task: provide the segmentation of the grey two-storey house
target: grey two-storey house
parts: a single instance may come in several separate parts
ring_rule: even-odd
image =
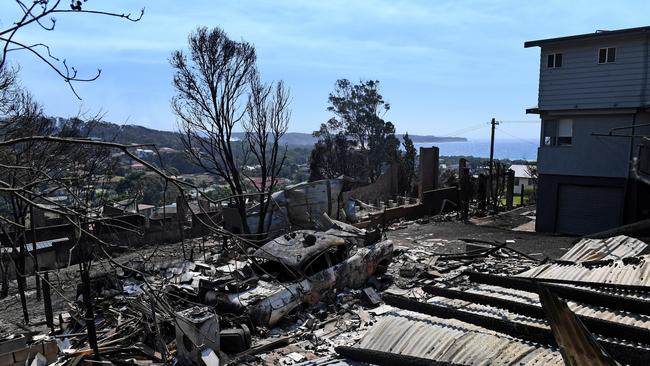
[[[538,106],[526,112],[539,114],[541,119],[540,147],[538,151],[538,201],[536,231],[578,234],[593,233],[636,221],[650,216],[650,189],[641,179],[647,174],[649,143],[643,136],[650,136],[650,46],[650,27],[641,27],[525,42],[525,47],[541,47]]]

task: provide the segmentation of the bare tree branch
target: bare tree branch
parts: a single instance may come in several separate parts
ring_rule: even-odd
[[[41,0],[33,1],[29,6],[20,0],[14,0],[22,13],[18,20],[12,22],[12,26],[5,29],[0,29],[0,45],[2,45],[2,52],[0,56],[0,73],[6,68],[8,52],[25,50],[31,53],[48,66],[66,82],[75,96],[81,99],[74,87],[73,82],[87,82],[95,80],[102,74],[100,68],[94,76],[84,77],[78,77],[76,68],[69,66],[65,60],[61,61],[57,58],[52,56],[49,46],[39,43],[28,45],[21,41],[15,39],[18,31],[35,23],[46,31],[54,31],[56,24],[56,19],[52,16],[58,13],[84,13],[118,18],[134,22],[141,20],[144,14],[144,7],[140,12],[139,16],[134,17],[129,13],[120,13],[88,9],[84,8],[86,1],[71,0],[69,9],[65,8],[60,0]],[[38,47],[46,48],[49,59],[38,51]],[[45,25],[42,21],[50,17],[50,25]]]

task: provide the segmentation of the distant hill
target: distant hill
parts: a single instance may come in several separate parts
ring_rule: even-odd
[[[92,129],[89,133],[89,137],[94,137],[109,141],[113,141],[125,144],[133,143],[144,144],[154,144],[158,147],[168,147],[176,149],[182,149],[183,147],[177,132],[164,131],[152,129],[146,127],[135,125],[118,125],[113,123],[101,122],[93,125]]]
[[[94,125],[89,135],[92,137],[100,138],[104,140],[113,141],[121,143],[128,143],[155,144],[159,147],[168,147],[176,149],[182,149],[183,147],[177,132],[165,131],[158,130],[136,125],[119,125],[112,123],[102,122]],[[318,140],[309,133],[289,132],[282,137],[282,143],[294,146],[305,146],[312,145]],[[424,135],[409,135],[414,143],[447,142],[468,141],[462,137],[444,137]],[[244,138],[244,133],[240,132],[235,132],[232,137],[240,139]],[[402,135],[398,135],[401,141]]]

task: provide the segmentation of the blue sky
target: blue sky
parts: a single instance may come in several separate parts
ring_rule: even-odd
[[[188,33],[199,25],[222,27],[232,38],[248,40],[257,47],[259,67],[265,80],[284,80],[291,90],[293,111],[290,131],[311,132],[331,116],[326,111],[328,94],[338,78],[380,80],[384,97],[393,106],[386,117],[395,123],[398,131],[415,134],[456,135],[479,139],[490,137],[487,126],[469,131],[471,127],[487,122],[492,117],[506,121],[537,120],[535,115],[525,115],[525,108],[536,104],[539,58],[539,48],[523,49],[523,41],[543,38],[647,25],[650,1],[462,1],[442,0],[430,1],[370,0],[357,1],[241,0],[180,1],[162,0],[89,0],[86,6],[101,10],[138,12],[141,7],[147,7],[141,22],[133,23],[90,15],[59,15],[55,32],[47,32],[32,26],[17,35],[24,42],[47,42],[55,56],[65,58],[82,73],[91,74],[99,67],[104,71],[98,81],[76,85],[83,101],[78,101],[59,78],[27,53],[11,53],[10,60],[21,65],[21,80],[43,104],[48,115],[73,116],[80,111],[88,113],[105,112],[105,119],[112,122],[137,124],[164,130],[175,130],[175,119],[170,108],[172,70],[167,60],[173,50],[185,48]],[[539,125],[510,123],[501,126],[501,136],[536,141]],[[16,8],[13,1],[3,0],[0,5],[1,28],[15,20]]]

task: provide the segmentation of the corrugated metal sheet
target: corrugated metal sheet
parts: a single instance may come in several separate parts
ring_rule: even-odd
[[[579,264],[573,264],[551,263],[534,267],[515,276],[519,277],[579,282],[592,283],[597,283],[621,285],[646,287],[650,287],[650,255],[638,256],[639,261],[625,263],[621,259],[606,265],[598,266],[586,266]]]
[[[604,239],[582,239],[560,258],[560,260],[572,262],[579,262],[603,260],[615,260],[639,255],[648,247],[643,241],[622,235]]]
[[[330,217],[336,218],[339,205],[339,196],[343,186],[342,179],[330,179],[306,183],[300,183],[293,186],[286,187],[284,190],[284,196],[286,200],[286,205],[291,222],[301,228],[314,228],[314,222],[320,218],[323,213],[327,213]]]
[[[499,335],[464,328],[442,321],[430,321],[401,317],[389,316],[382,319],[363,336],[356,347],[417,357],[458,364],[471,365],[564,365],[562,358],[558,351],[518,341]]]
[[[546,322],[542,320],[529,317],[519,314],[511,312],[505,309],[484,305],[456,299],[451,299],[443,297],[434,296],[427,302],[437,305],[456,309],[460,309],[466,312],[483,316],[490,317],[497,319],[506,319],[516,323],[542,328],[548,328]]]
[[[295,364],[295,366],[357,366],[363,364],[356,362],[352,361],[348,361],[344,359],[339,359],[332,356],[328,356],[320,358],[306,361]]]
[[[579,315],[602,319],[628,325],[650,329],[650,317],[645,315],[629,313],[629,312],[613,310],[601,307],[588,305],[579,304],[574,302],[568,302],[570,309]],[[540,306],[538,294],[512,289],[506,289],[501,287],[489,285],[479,285],[474,287],[462,290],[468,292],[503,299],[536,306]]]

